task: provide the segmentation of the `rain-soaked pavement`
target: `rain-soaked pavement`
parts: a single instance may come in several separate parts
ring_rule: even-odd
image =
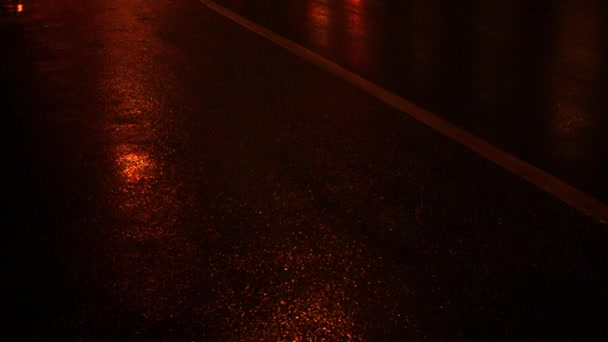
[[[268,0],[264,1],[216,0],[221,4],[410,100],[560,178],[608,204],[608,113],[608,2],[603,0],[477,0],[455,1],[431,0]]]
[[[608,228],[586,216],[396,110],[220,16],[194,0],[55,0],[24,0],[0,18],[0,79],[5,101],[6,173],[3,260],[3,310],[8,318],[0,334],[9,340],[383,341],[422,340],[600,340],[608,336],[606,317],[608,306]]]

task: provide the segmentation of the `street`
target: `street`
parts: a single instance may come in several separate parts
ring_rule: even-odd
[[[608,307],[608,226],[388,104],[233,22],[196,0],[55,0],[24,0],[0,16],[0,82],[5,99],[8,166],[4,247],[3,308],[10,318],[2,340],[349,341],[462,340],[604,340],[608,335],[605,312]],[[532,150],[525,156],[503,148],[530,162],[573,163],[573,173],[561,167],[547,169],[599,200],[605,200],[605,180],[600,178],[606,145],[597,144],[599,131],[605,129],[606,107],[590,110],[588,131],[574,140],[576,160],[543,154],[542,148],[564,140],[546,137],[547,128],[533,118],[520,129],[508,128],[515,123],[491,123],[504,128],[491,130],[479,115],[512,113],[500,91],[488,85],[489,103],[473,102],[481,93],[451,86],[453,95],[435,84],[456,82],[462,74],[451,74],[467,57],[428,78],[420,74],[420,90],[396,84],[412,77],[409,70],[372,80],[412,100],[476,134],[486,132],[497,145],[519,135]],[[517,88],[514,106],[534,104],[532,89],[549,88],[544,77],[519,80],[512,79],[495,87]],[[361,71],[390,66],[363,62]],[[595,108],[606,101],[590,95]],[[402,59],[406,48],[393,58]]]
[[[484,139],[583,190],[604,203],[608,202],[607,162],[608,146],[606,136],[608,99],[605,95],[608,84],[608,45],[602,43],[608,21],[606,3],[594,0],[562,0],[552,1],[494,0],[449,2],[436,0],[385,1],[379,0],[273,0],[250,2],[239,0],[219,0],[218,2],[262,25],[420,105]]]

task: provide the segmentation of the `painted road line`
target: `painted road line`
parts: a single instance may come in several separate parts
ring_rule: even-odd
[[[502,167],[542,189],[572,207],[590,216],[604,224],[608,224],[608,206],[550,174],[504,151],[482,139],[454,125],[434,114],[399,96],[363,78],[303,47],[247,19],[224,7],[208,0],[198,0],[214,11],[312,63],[340,77],[346,81],[421,122],[444,135],[476,152],[485,158]]]

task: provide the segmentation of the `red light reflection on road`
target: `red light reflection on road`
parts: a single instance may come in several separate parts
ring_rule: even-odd
[[[340,53],[347,62],[358,70],[365,69],[369,63],[371,52],[369,46],[370,33],[367,24],[367,15],[364,7],[366,0],[344,0],[340,5],[326,0],[311,0],[306,3],[307,9],[309,40],[315,50],[325,57]]]
[[[136,312],[139,318],[153,323],[171,318],[179,310],[189,284],[188,274],[184,268],[191,256],[196,254],[196,249],[186,243],[186,238],[180,228],[180,218],[183,213],[183,201],[176,194],[184,187],[171,175],[175,174],[173,165],[165,162],[168,152],[166,139],[172,122],[171,109],[166,107],[162,99],[167,96],[166,89],[159,90],[157,78],[151,76],[156,72],[154,60],[146,51],[158,40],[157,33],[146,23],[133,16],[129,9],[118,9],[102,18],[104,48],[98,57],[103,65],[100,86],[100,96],[105,99],[106,106],[100,124],[105,142],[103,150],[112,172],[108,176],[102,186],[105,210],[108,214],[108,233],[102,241],[104,253],[98,257],[105,262],[101,267],[112,276],[110,294],[124,305],[124,310]],[[163,79],[166,83],[171,84],[171,80]]]
[[[349,0],[350,4],[346,15],[348,40],[346,38],[347,46],[348,58],[353,65],[359,68],[363,67],[369,63],[369,32],[367,32],[365,11],[363,7],[365,1],[361,0]]]
[[[600,19],[597,10],[587,2],[565,2],[559,7],[557,47],[557,52],[553,67],[555,72],[553,88],[552,104],[554,117],[551,122],[556,144],[555,153],[568,159],[579,158],[585,152],[581,145],[591,121],[591,114],[587,109],[592,98],[591,85],[598,72],[601,37]]]
[[[308,293],[302,298],[295,299],[290,302],[281,301],[273,318],[274,330],[281,331],[280,335],[284,340],[297,341],[304,340],[301,335],[304,332],[316,337],[324,337],[339,338],[345,341],[353,341],[355,333],[353,332],[355,323],[339,302],[334,302],[335,296],[329,283],[326,288]]]
[[[329,227],[310,218],[305,218],[298,225],[303,224],[306,228],[303,233],[297,231],[287,235],[278,243],[258,237],[249,242],[256,247],[243,251],[219,255],[233,273],[245,272],[250,276],[239,292],[224,291],[218,300],[227,310],[225,329],[233,333],[227,340],[244,341],[361,341],[367,327],[358,321],[362,314],[362,303],[352,299],[353,292],[358,292],[362,283],[370,295],[375,295],[375,278],[368,272],[371,265],[362,257],[366,252],[361,245],[333,233]],[[254,306],[244,306],[240,303],[245,298],[256,298]],[[321,236],[325,239],[322,244],[311,238]],[[278,229],[291,230],[295,227],[282,227]]]
[[[331,7],[324,2],[316,0],[313,0],[308,2],[308,14],[310,21],[310,26],[309,31],[311,35],[311,40],[314,45],[323,52],[328,52],[330,47],[330,28],[332,16],[332,12]]]
[[[117,161],[118,167],[127,182],[131,183],[135,183],[147,178],[151,178],[153,174],[154,164],[151,160],[148,155],[145,154],[129,153],[125,155],[119,156]]]

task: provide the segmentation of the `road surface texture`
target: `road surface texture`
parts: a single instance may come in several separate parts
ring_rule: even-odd
[[[608,200],[608,131],[608,99],[605,95],[608,91],[608,2],[599,0],[482,0],[472,1],[414,0],[395,1],[385,0],[268,0],[264,1],[216,0],[221,4],[412,101],[577,187],[606,204]]]
[[[226,19],[195,0],[72,0],[3,2],[0,23],[0,80],[3,102],[6,167],[2,308],[6,319],[1,340],[289,341],[516,340],[604,340],[608,335],[607,313],[608,306],[607,227],[346,82]]]

